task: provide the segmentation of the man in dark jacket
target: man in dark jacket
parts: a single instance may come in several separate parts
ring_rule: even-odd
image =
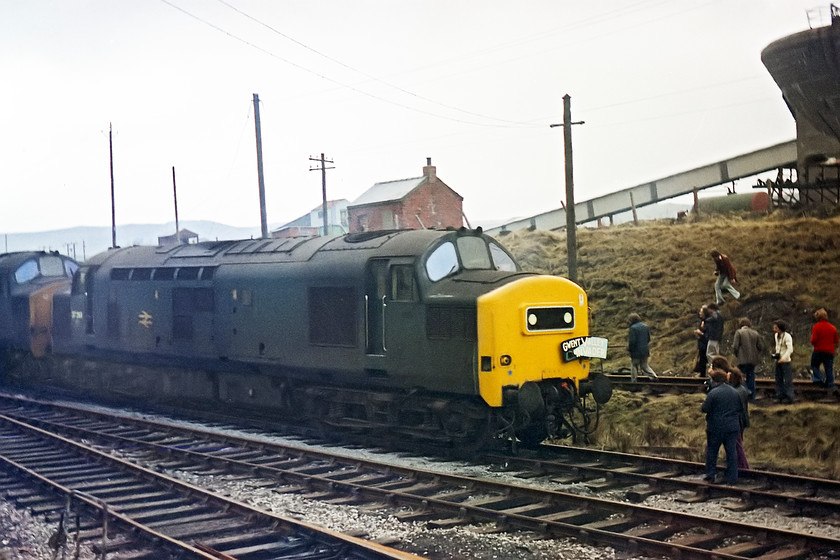
[[[715,356],[721,355],[720,344],[723,337],[724,323],[724,319],[719,310],[718,304],[713,303],[707,304],[707,316],[705,321],[706,335],[708,339],[707,346],[707,360],[710,365]]]
[[[628,334],[628,348],[631,359],[631,381],[636,383],[637,375],[641,370],[652,380],[657,379],[657,375],[648,363],[650,353],[649,349],[650,335],[648,326],[642,322],[640,317],[637,313],[633,313],[628,316],[629,329]]]
[[[705,468],[706,472],[705,481],[714,483],[717,470],[717,461],[720,448],[723,444],[726,456],[726,464],[725,479],[728,484],[737,483],[738,471],[736,445],[737,437],[741,430],[741,417],[743,406],[741,397],[736,389],[727,383],[727,372],[719,369],[712,369],[711,376],[713,385],[701,407],[702,412],[706,413],[707,429],[707,440]]]

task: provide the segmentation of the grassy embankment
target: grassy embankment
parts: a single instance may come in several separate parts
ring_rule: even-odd
[[[714,265],[708,253],[713,247],[730,256],[737,269],[741,299],[735,303],[727,293],[722,312],[726,320],[722,350],[732,360],[731,343],[738,317],[748,316],[769,345],[772,341],[772,320],[783,319],[788,322],[794,343],[794,376],[805,377],[811,350],[809,342],[813,310],[825,306],[832,324],[840,325],[840,217],[823,218],[799,217],[777,212],[768,216],[745,215],[715,216],[678,222],[662,221],[578,230],[578,281],[589,293],[592,333],[610,339],[609,357],[602,365],[607,372],[630,367],[626,350],[627,314],[637,311],[652,330],[651,366],[665,375],[690,375],[696,350],[694,334],[699,306],[714,301]],[[762,403],[751,408],[752,426],[745,433],[745,447],[754,467],[840,478],[840,404],[798,403],[790,408]],[[673,447],[697,450],[691,458],[699,461],[705,445],[705,420],[700,410],[703,394],[651,398],[644,395],[618,392],[605,409],[601,426],[594,438],[595,445],[624,450],[645,447]],[[560,275],[567,275],[565,234],[521,231],[501,239],[527,270]],[[758,367],[758,376],[773,377],[773,368],[769,357]]]

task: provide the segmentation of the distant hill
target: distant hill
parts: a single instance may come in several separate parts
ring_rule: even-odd
[[[5,234],[0,237],[0,252],[8,252],[26,250],[55,250],[81,261],[111,247],[112,236],[111,227],[83,227],[79,227],[42,232]],[[134,224],[117,226],[116,231],[117,245],[123,247],[135,245],[156,245],[158,237],[175,234],[175,222],[162,224]],[[229,226],[210,221],[180,221],[179,225],[181,229],[186,229],[198,234],[200,241],[256,238],[261,235],[260,228],[243,228]]]

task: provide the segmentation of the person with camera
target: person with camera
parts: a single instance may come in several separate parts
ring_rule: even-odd
[[[775,343],[775,349],[772,356],[776,363],[775,368],[776,400],[782,404],[790,404],[794,403],[793,376],[791,358],[793,351],[793,344],[791,335],[788,331],[788,327],[785,321],[778,319],[773,322],[773,328]]]

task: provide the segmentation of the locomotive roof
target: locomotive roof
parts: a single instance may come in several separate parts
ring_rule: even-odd
[[[165,246],[138,246],[119,249],[112,249],[88,259],[88,264],[115,267],[131,267],[203,265],[296,262],[310,261],[315,255],[351,251],[356,257],[365,252],[364,258],[378,254],[393,256],[405,256],[418,255],[424,251],[436,240],[443,236],[456,234],[456,231],[420,230],[393,230],[320,237],[236,240],[200,242],[196,244]]]

